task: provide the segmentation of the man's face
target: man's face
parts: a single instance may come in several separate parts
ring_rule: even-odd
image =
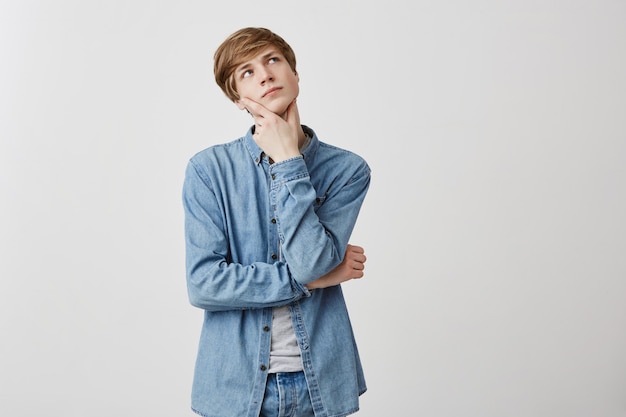
[[[262,51],[253,58],[241,64],[234,72],[235,82],[235,87],[240,97],[248,98],[262,105],[271,111],[282,116],[291,102],[299,95],[299,77],[291,68],[289,64],[277,48],[270,46]],[[244,106],[237,101],[238,107],[243,110]]]

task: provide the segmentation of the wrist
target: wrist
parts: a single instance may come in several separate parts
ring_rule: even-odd
[[[298,153],[294,155],[289,154],[281,156],[275,157],[277,158],[271,157],[270,163],[274,164],[287,161],[296,159],[302,156],[300,153]]]
[[[288,151],[274,155],[272,155],[272,158],[275,163],[284,161],[298,157],[301,155],[298,149],[297,151]]]
[[[308,283],[303,286],[305,286],[307,290],[311,291],[317,288],[318,288],[315,284],[316,281],[315,281]]]

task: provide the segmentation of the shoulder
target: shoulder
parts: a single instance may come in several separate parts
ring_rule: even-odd
[[[231,169],[240,168],[252,159],[248,148],[245,143],[245,137],[241,137],[233,141],[214,145],[195,153],[189,160],[189,165],[194,167],[197,171],[203,171],[208,174],[222,171],[225,169]]]
[[[194,154],[189,160],[190,163],[196,165],[203,165],[210,162],[216,162],[237,156],[238,153],[243,151],[245,147],[243,143],[245,137],[241,137],[235,140],[210,146]]]
[[[358,154],[356,152],[327,143],[320,140],[318,141],[319,145],[319,152],[323,155],[327,157],[341,158],[350,161],[355,162],[366,163],[365,159]]]
[[[334,165],[350,172],[354,175],[370,175],[371,169],[366,160],[356,152],[333,145],[318,140],[318,148],[316,155],[320,163]]]
[[[238,165],[241,165],[246,159],[244,154],[246,150],[244,143],[244,137],[232,141],[210,146],[194,154],[188,161],[186,172],[186,177],[198,177],[207,184],[211,183],[217,178],[223,176],[225,172],[236,170]]]

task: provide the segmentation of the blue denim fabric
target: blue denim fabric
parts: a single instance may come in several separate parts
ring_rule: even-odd
[[[270,374],[266,386],[264,400],[262,406],[260,417],[315,417],[308,390],[305,377],[303,372],[291,372],[285,373]]]
[[[204,319],[199,345],[192,391],[192,409],[201,415],[209,417],[258,417],[263,399],[268,369],[273,306],[289,305],[313,407],[317,417],[336,417],[348,415],[358,410],[358,397],[367,389],[341,286],[308,291],[305,284],[321,277],[340,263],[370,183],[370,168],[362,158],[353,153],[321,142],[312,130],[303,125],[311,140],[301,156],[272,164],[255,142],[250,129],[244,137],[228,143],[211,147],[192,156],[187,167],[183,189],[183,204],[185,212],[187,287],[191,304],[204,310]]]

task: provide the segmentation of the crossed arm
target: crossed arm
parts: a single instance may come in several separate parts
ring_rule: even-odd
[[[307,168],[302,159],[283,160],[292,150],[283,153],[282,149],[291,149],[294,145],[299,155],[297,143],[302,132],[294,102],[288,109],[295,112],[283,119],[258,104],[247,104],[257,115],[263,112],[262,129],[256,130],[254,138],[262,149],[275,161],[276,182],[270,193],[280,225],[279,231],[284,262],[270,263],[256,262],[249,264],[243,248],[231,248],[224,224],[223,214],[216,196],[221,191],[204,167],[214,167],[211,156],[200,165],[190,162],[185,181],[184,201],[186,216],[187,280],[191,304],[209,311],[235,310],[283,305],[307,296],[309,291],[334,286],[349,280],[362,277],[366,258],[362,247],[347,244],[369,182],[369,173],[366,166],[358,166],[340,189],[335,187],[318,211],[314,212],[312,205],[315,195],[308,178]],[[282,143],[278,150],[274,147],[278,141]]]
[[[299,155],[299,146],[304,135],[300,122],[297,104],[295,100],[288,106],[284,114],[280,116],[272,112],[260,104],[250,99],[243,97],[241,101],[255,120],[255,131],[254,138],[257,143],[276,163]],[[364,277],[364,264],[366,260],[363,247],[348,245],[342,262],[332,271],[316,280],[305,285],[308,290],[333,286],[351,279]]]
[[[364,275],[364,271],[366,259],[363,247],[348,244],[343,260],[337,267],[327,274],[320,278],[305,285],[310,290],[329,287],[337,285],[352,279],[362,278]]]

